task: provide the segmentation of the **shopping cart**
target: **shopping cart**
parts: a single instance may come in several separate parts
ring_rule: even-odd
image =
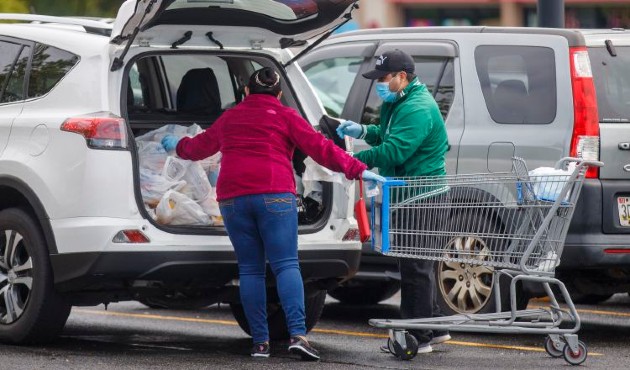
[[[390,178],[382,187],[382,200],[381,213],[373,211],[371,219],[373,248],[384,255],[396,257],[425,259],[468,266],[461,276],[452,276],[455,294],[457,284],[468,284],[476,274],[492,274],[496,313],[482,314],[461,314],[444,317],[400,320],[370,319],[371,326],[389,329],[389,350],[399,359],[412,359],[418,352],[418,342],[407,330],[423,329],[471,332],[546,334],[545,349],[552,357],[564,357],[569,364],[578,365],[586,360],[587,347],[576,334],[580,328],[580,318],[563,283],[554,277],[554,270],[560,261],[568,228],[589,166],[601,167],[604,163],[565,157],[556,164],[556,169],[566,170],[563,174],[529,176],[525,160],[513,157],[513,171],[506,173],[463,174],[434,177]],[[548,306],[533,309],[517,310],[517,284],[522,281],[542,284],[549,299]],[[507,275],[510,279],[510,310],[502,313],[499,275]],[[551,288],[553,284],[566,302],[567,309],[560,307]],[[573,323],[561,327],[564,321]]]

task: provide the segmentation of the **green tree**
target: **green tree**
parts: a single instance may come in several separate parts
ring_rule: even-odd
[[[27,3],[32,11],[38,14],[65,16],[80,16],[103,17],[114,17],[124,0],[22,0],[12,0],[19,2]]]
[[[28,12],[28,0],[2,0],[0,3],[0,13],[24,13]]]

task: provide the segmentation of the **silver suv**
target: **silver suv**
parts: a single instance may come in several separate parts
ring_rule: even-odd
[[[219,114],[240,101],[250,74],[263,66],[275,68],[283,77],[283,103],[292,107],[315,126],[327,127],[323,108],[288,48],[346,21],[357,0],[317,1],[285,1],[263,0],[253,2],[166,0],[126,0],[113,24],[91,20],[1,13],[0,19],[37,22],[17,24],[0,24],[0,341],[20,343],[50,340],[62,330],[72,305],[89,305],[135,299],[156,307],[202,306],[217,302],[229,302],[240,325],[249,330],[238,296],[238,273],[235,255],[224,228],[217,223],[202,225],[167,225],[154,219],[154,206],[147,202],[147,184],[143,180],[140,136],[171,124],[208,128]],[[322,310],[327,289],[352,276],[358,268],[361,250],[352,204],[354,196],[348,183],[322,183],[318,199],[300,198],[299,253],[307,296],[306,311],[308,329],[315,325]],[[287,336],[284,316],[270,278],[269,319],[272,338]],[[296,153],[294,163],[297,178],[304,172],[304,155]]]
[[[448,173],[494,172],[510,170],[513,155],[525,158],[530,168],[553,165],[560,157],[575,156],[605,162],[605,168],[589,171],[566,243],[566,247],[557,274],[567,285],[578,302],[596,302],[607,299],[614,293],[630,291],[630,123],[630,32],[619,30],[577,30],[532,28],[440,27],[363,30],[332,37],[299,62],[330,115],[368,124],[378,124],[380,102],[373,90],[372,81],[360,77],[362,73],[374,67],[375,57],[385,51],[398,48],[415,56],[417,74],[435,96],[446,122],[450,146],[447,156]],[[464,273],[467,266],[439,263],[436,269],[439,300],[446,312],[486,312],[494,309],[492,295],[492,271],[473,278]],[[375,255],[366,244],[358,275],[330,294],[347,303],[374,303],[393,295],[398,287],[395,260]],[[525,285],[520,306],[525,305],[528,297],[543,293]],[[365,143],[355,140],[355,151],[365,148]],[[455,283],[462,277],[470,280],[464,285]]]

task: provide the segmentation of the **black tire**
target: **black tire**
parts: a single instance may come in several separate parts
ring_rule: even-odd
[[[613,294],[584,294],[572,291],[570,291],[570,295],[572,300],[575,304],[587,304],[591,305],[598,304],[611,298]]]
[[[11,247],[14,251],[8,263],[2,257],[2,266],[0,270],[7,278],[0,282],[0,292],[11,289],[17,294],[10,299],[12,303],[8,305],[5,297],[0,293],[0,342],[19,344],[28,344],[49,342],[56,338],[63,328],[69,315],[71,308],[54,289],[54,281],[45,240],[38,225],[32,216],[23,210],[15,208],[0,211],[0,256],[4,256],[6,249]],[[19,316],[17,310],[12,310],[14,316],[9,318],[9,307],[22,307]],[[32,278],[30,290],[27,283],[24,283],[28,278]],[[21,236],[21,241],[15,242]]]
[[[283,340],[289,338],[284,311],[279,303],[268,303],[267,308],[268,323],[270,338],[272,340]],[[306,331],[308,332],[314,328],[321,316],[324,306],[327,291],[317,291],[319,292],[305,298],[305,317]],[[249,335],[252,335],[241,303],[231,303],[230,306],[233,314],[240,327]]]
[[[450,315],[464,313],[470,314],[477,313],[487,313],[496,312],[495,295],[494,290],[495,276],[493,267],[438,261],[435,265],[435,277],[437,293],[437,300],[443,315]],[[483,227],[483,232],[489,234],[496,234],[501,232],[503,226],[500,221],[489,217],[473,217],[468,214],[459,213],[452,216],[451,222],[455,222],[459,225],[468,225],[474,233]],[[480,255],[487,252],[487,243],[483,238],[463,236],[460,238],[456,238],[446,241],[445,251],[452,247],[454,243],[459,243],[472,250],[478,251]],[[511,277],[504,275],[500,275],[501,307],[503,311],[510,311],[510,287]],[[517,283],[517,310],[526,308],[530,298],[525,295],[520,285]],[[465,290],[464,299],[458,300],[458,289]],[[458,281],[454,278],[459,268],[463,271],[458,275]],[[457,293],[449,300],[449,293]],[[464,234],[465,230],[458,230]],[[467,285],[458,285],[459,282]],[[453,218],[461,218],[457,221]]]
[[[400,290],[400,282],[396,280],[380,281],[356,281],[350,280],[347,284],[339,287],[327,293],[332,297],[338,300],[343,304],[354,305],[367,305],[376,304],[392,297]]]

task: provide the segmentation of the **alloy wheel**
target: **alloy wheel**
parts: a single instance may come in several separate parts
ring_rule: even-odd
[[[466,236],[452,239],[446,246],[446,261],[439,262],[438,274],[440,293],[450,308],[459,313],[477,313],[486,305],[491,298],[493,286],[493,268],[488,266],[451,261],[455,258],[474,258],[484,262],[490,258],[490,250],[483,240],[475,237]]]
[[[0,235],[0,324],[10,324],[16,321],[22,316],[31,296],[33,280],[33,265],[31,257],[26,248],[24,239],[21,234],[13,230],[4,230]]]

